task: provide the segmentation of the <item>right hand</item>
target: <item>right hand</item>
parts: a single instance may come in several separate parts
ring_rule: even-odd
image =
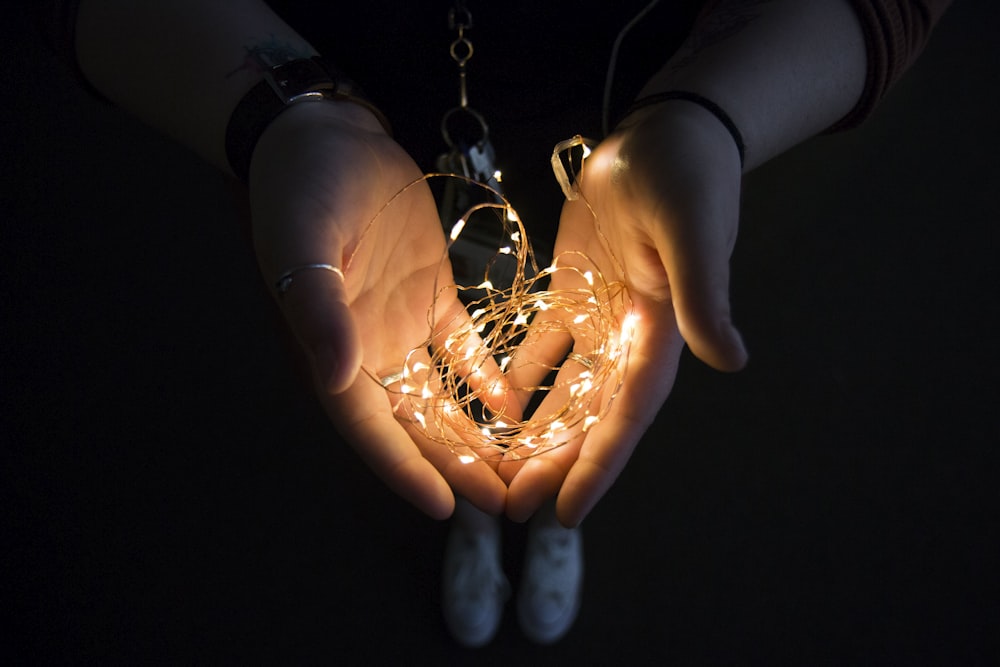
[[[436,286],[452,285],[451,267],[443,258],[446,238],[427,184],[417,185],[380,213],[387,201],[422,174],[414,162],[363,107],[349,102],[305,102],[285,110],[261,136],[252,158],[249,187],[254,241],[260,269],[270,285],[288,269],[312,263],[327,263],[343,269],[344,280],[331,271],[310,270],[297,273],[287,292],[277,302],[305,351],[314,374],[317,396],[334,425],[371,468],[394,491],[433,518],[448,518],[454,507],[453,490],[490,514],[504,511],[506,485],[486,463],[462,464],[448,448],[424,438],[410,423],[394,418],[392,397],[361,367],[377,376],[399,367],[407,352],[429,338],[428,314]],[[437,298],[436,322],[465,312],[457,297]]]

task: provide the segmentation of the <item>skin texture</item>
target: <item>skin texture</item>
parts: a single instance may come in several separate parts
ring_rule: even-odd
[[[597,263],[601,273],[626,280],[638,320],[625,383],[608,416],[588,432],[562,448],[524,462],[502,464],[500,473],[510,484],[507,513],[513,520],[525,521],[544,500],[559,492],[557,512],[565,525],[577,525],[615,479],[671,389],[685,339],[697,342],[699,356],[722,370],[738,370],[746,360],[743,345],[728,316],[728,258],[736,237],[740,175],[739,157],[730,135],[712,115],[691,104],[677,101],[640,114],[602,143],[586,161],[580,187],[583,198],[564,205],[555,251],[582,250]],[[555,344],[532,354],[553,364],[564,350]],[[619,277],[615,257],[624,260],[625,275]]]
[[[563,209],[555,250],[584,249],[610,272],[615,268],[607,253],[622,260],[625,278],[640,319],[625,384],[609,415],[584,436],[546,457],[501,465],[501,475],[509,484],[507,515],[523,522],[550,496],[557,493],[557,516],[565,526],[577,525],[609,489],[672,388],[681,351],[685,343],[698,358],[720,371],[736,371],[747,362],[747,352],[731,320],[729,300],[729,260],[737,235],[742,174],[831,125],[854,108],[864,85],[866,62],[860,25],[846,2],[822,0],[780,1],[722,0],[700,22],[683,47],[645,87],[638,98],[664,91],[683,90],[698,93],[724,108],[740,130],[746,147],[745,163],[740,165],[736,144],[724,125],[710,112],[686,100],[671,100],[639,110],[628,118],[589,157],[580,188],[597,213],[601,232],[578,202],[568,202]]]
[[[439,262],[445,238],[429,191],[417,187],[392,207],[370,232],[367,225],[385,202],[419,174],[414,163],[362,107],[348,103],[302,103],[282,113],[261,136],[251,162],[249,192],[256,249],[263,277],[270,284],[288,268],[320,261],[344,268],[344,281],[329,271],[302,272],[279,304],[312,364],[319,400],[339,431],[390,488],[435,519],[450,515],[458,492],[484,511],[523,520],[555,494],[559,519],[568,526],[579,523],[613,483],[671,389],[683,345],[716,369],[731,371],[743,367],[748,355],[730,318],[728,262],[737,234],[741,174],[836,122],[853,108],[864,86],[866,63],[861,29],[847,0],[722,0],[698,24],[684,48],[649,81],[640,96],[679,88],[704,95],[726,110],[742,133],[748,151],[742,166],[731,136],[715,116],[690,101],[676,100],[651,106],[629,117],[593,152],[579,185],[602,225],[598,234],[588,209],[576,202],[566,203],[555,250],[582,250],[612,275],[619,257],[640,320],[626,381],[609,417],[565,447],[527,462],[462,465],[443,447],[429,443],[393,415],[393,399],[363,371],[381,374],[427,335],[426,316],[435,280],[448,282],[451,268]],[[224,143],[226,121],[241,97],[262,78],[259,70],[245,64],[248,52],[265,45],[291,56],[311,56],[315,50],[263,4],[257,1],[132,3],[121,0],[82,0],[77,31],[78,62],[89,81],[111,100],[227,171]],[[551,359],[565,348],[565,341],[551,341],[523,353]],[[461,305],[447,298],[438,306],[447,314]]]
[[[282,114],[258,145],[251,164],[250,182],[254,237],[263,275],[278,276],[285,267],[335,259],[344,270],[344,281],[330,271],[302,272],[278,303],[311,358],[320,401],[337,428],[388,486],[432,517],[445,518],[453,511],[452,488],[488,513],[500,513],[503,507],[507,488],[485,462],[463,465],[448,449],[427,440],[405,421],[396,421],[392,397],[366,373],[381,376],[394,369],[409,350],[420,345],[428,336],[428,312],[436,286],[453,283],[449,266],[440,262],[445,246],[433,199],[425,184],[411,189],[380,213],[384,204],[421,174],[405,152],[384,133],[372,115],[355,104],[305,103]],[[464,309],[454,294],[436,302],[439,321],[464,316]],[[377,218],[377,225],[357,224]]]

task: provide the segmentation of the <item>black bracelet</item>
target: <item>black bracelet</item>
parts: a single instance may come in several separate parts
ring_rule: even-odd
[[[699,94],[687,91],[674,90],[657,93],[636,100],[629,108],[624,117],[628,116],[640,109],[669,100],[686,100],[699,105],[713,114],[725,127],[731,135],[736,145],[739,155],[741,167],[745,160],[745,145],[740,131],[732,119],[719,105]]]
[[[265,71],[263,80],[251,89],[240,101],[234,110],[227,125],[225,141],[226,154],[234,174],[246,184],[248,177],[250,161],[257,142],[267,127],[283,110],[296,103],[309,100],[342,100],[360,104],[373,113],[388,133],[392,134],[388,121],[353,82],[318,56],[313,58],[295,59]]]

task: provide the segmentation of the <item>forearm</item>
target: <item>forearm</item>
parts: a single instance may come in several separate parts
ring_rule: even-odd
[[[837,122],[854,108],[864,88],[867,66],[865,44],[861,25],[848,0],[722,0],[702,19],[678,53],[646,84],[639,97],[670,90],[693,91],[715,102],[728,113],[741,132],[746,148],[745,169],[750,169]]]
[[[241,97],[263,77],[259,65],[249,58],[252,50],[277,56],[279,62],[287,58],[315,55],[314,49],[264,4],[256,0],[235,0],[224,2],[205,2],[201,0],[174,0],[156,3],[127,0],[82,0],[77,18],[76,47],[79,66],[91,84],[113,102],[200,154],[221,169],[229,170],[225,149],[225,131],[230,115]]]

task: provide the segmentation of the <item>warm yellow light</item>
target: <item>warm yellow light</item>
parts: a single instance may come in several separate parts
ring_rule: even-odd
[[[428,438],[450,448],[464,464],[477,460],[521,459],[545,453],[568,442],[596,425],[607,413],[622,384],[637,321],[622,277],[601,271],[617,271],[617,261],[601,267],[581,252],[564,253],[540,271],[536,265],[523,224],[511,205],[500,194],[476,182],[470,184],[489,190],[491,203],[476,205],[477,209],[494,209],[507,243],[498,244],[494,259],[487,263],[478,285],[437,285],[428,310],[428,337],[405,355],[399,384],[383,383],[387,391],[399,395],[397,418],[407,419]],[[571,338],[574,350],[563,363],[537,361],[534,354],[517,355],[522,346],[531,346],[554,336]],[[437,322],[436,314],[450,309],[437,307],[437,299],[452,298],[455,292],[469,294],[468,318]],[[543,391],[562,404],[551,407],[545,400],[545,414],[538,410],[528,418],[518,419],[521,396]],[[450,230],[450,241],[457,241],[468,226],[480,224],[469,209]],[[430,334],[446,325],[448,333],[443,342]],[[502,270],[491,274],[490,265],[503,256]],[[521,377],[550,384],[513,384]],[[453,176],[427,175],[415,182]],[[586,145],[576,141],[573,146],[583,146],[584,157],[590,153]],[[513,278],[505,274],[514,260]]]

